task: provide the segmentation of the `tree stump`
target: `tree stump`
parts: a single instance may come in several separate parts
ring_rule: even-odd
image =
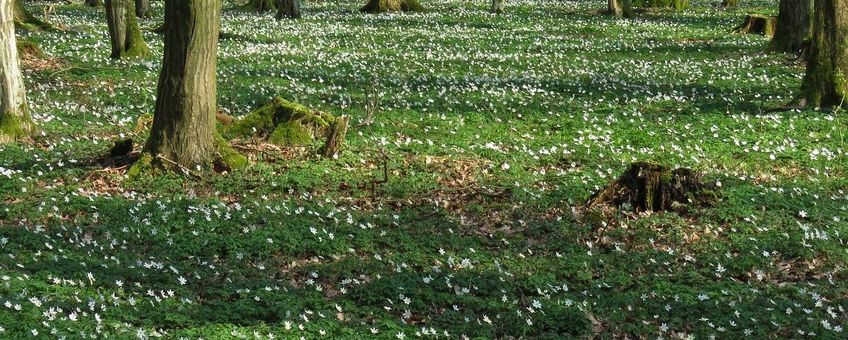
[[[689,169],[683,168],[672,170],[662,165],[644,162],[639,162],[633,164],[616,180],[590,198],[587,204],[589,209],[601,206],[610,206],[621,207],[627,204],[636,211],[669,211],[684,205],[699,202],[709,203],[715,196],[714,185],[702,183],[702,175]]]
[[[325,142],[325,143],[319,152],[324,158],[331,158],[337,154],[343,147],[349,122],[349,117],[345,116],[340,116],[334,120],[330,127],[330,131]]]
[[[398,12],[400,11],[405,12],[419,12],[424,10],[418,0],[370,0],[367,4],[360,9],[360,12],[369,13]]]
[[[770,37],[774,35],[777,25],[777,17],[757,14],[748,14],[744,22],[733,30],[734,33],[749,34],[759,34]]]
[[[505,0],[492,0],[490,11],[490,12],[495,14],[499,14],[503,13],[504,9]]]
[[[689,0],[632,0],[632,7],[643,8],[669,8],[677,10],[686,10],[689,6]]]
[[[276,17],[277,20],[281,20],[285,18],[293,19],[297,19],[301,18],[300,0],[280,0],[278,6],[278,11]]]
[[[327,137],[336,118],[328,113],[312,110],[302,105],[280,98],[276,98],[269,103],[227,126],[223,130],[224,135],[234,137],[258,138],[279,146],[309,146],[315,139]]]
[[[611,15],[618,18],[633,18],[635,15],[634,11],[631,5],[631,0],[608,0],[608,8],[606,14]]]

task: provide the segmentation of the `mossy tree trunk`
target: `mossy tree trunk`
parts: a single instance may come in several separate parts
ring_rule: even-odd
[[[300,0],[280,0],[278,6],[278,11],[276,17],[278,20],[286,18],[295,19],[301,18]]]
[[[277,6],[274,0],[250,0],[245,4],[244,8],[248,10],[259,11],[269,11],[276,10]]]
[[[163,158],[190,169],[211,164],[216,155],[216,142],[215,118],[216,108],[216,60],[220,22],[221,2],[204,0],[165,1],[165,14],[164,61],[159,78],[158,91],[153,122],[145,151],[153,157],[153,161],[167,167],[169,165],[155,160]]]
[[[490,12],[492,13],[499,14],[503,13],[505,4],[505,0],[492,0]]]
[[[0,0],[0,143],[13,142],[31,133],[33,129],[33,124],[28,111],[24,84],[19,64],[17,47],[14,29],[14,5],[13,0]]]
[[[150,0],[135,0],[135,13],[138,18],[144,18],[149,16],[150,8]]]
[[[103,0],[85,0],[85,5],[89,6],[90,7],[98,7],[103,5]]]
[[[135,15],[134,4],[134,0],[106,0],[105,4],[107,16],[107,21],[112,51],[110,56],[116,59],[124,57],[133,57],[146,55],[149,51],[147,46],[144,41]]]
[[[848,0],[815,0],[813,20],[812,38],[806,72],[802,85],[802,104],[813,107],[830,107],[845,105],[844,100],[848,90],[848,36]]]
[[[812,0],[781,0],[779,4],[779,11],[775,33],[768,48],[769,51],[791,53],[798,53],[802,50],[804,42],[810,31],[812,22],[810,20],[812,12]]]
[[[367,4],[360,9],[361,12],[370,13],[396,12],[400,11],[407,12],[416,12],[424,10],[418,0],[369,0]]]
[[[620,18],[630,18],[634,17],[634,13],[631,5],[630,0],[608,0],[608,13],[613,16]]]
[[[721,5],[723,6],[721,7],[737,7],[738,5],[738,0],[723,0]]]
[[[53,27],[50,24],[44,21],[37,18],[30,13],[23,4],[23,0],[9,0],[13,2],[13,10],[14,24],[20,28],[26,29],[35,28],[45,29],[50,29]]]

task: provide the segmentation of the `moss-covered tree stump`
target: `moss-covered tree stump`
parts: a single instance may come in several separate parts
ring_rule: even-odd
[[[224,127],[223,132],[225,136],[254,138],[258,138],[279,146],[307,146],[312,144],[315,139],[327,137],[335,120],[334,116],[328,113],[312,110],[302,105],[280,98],[275,98],[271,102],[229,125]]]
[[[332,158],[337,155],[339,151],[343,148],[349,122],[349,117],[345,116],[340,116],[334,120],[330,127],[326,140],[324,144],[318,152],[325,158]]]
[[[37,29],[50,30],[54,27],[49,23],[37,18],[28,11],[21,0],[14,0],[13,3],[14,23],[16,27],[27,30]]]
[[[368,13],[400,12],[417,12],[424,11],[424,9],[420,4],[418,0],[369,0],[367,4],[360,9],[361,12]]]
[[[715,185],[703,183],[701,174],[685,168],[673,169],[657,164],[642,162],[633,164],[615,181],[591,197],[587,205],[590,209],[601,206],[611,206],[620,207],[628,205],[636,211],[667,211],[693,203],[708,203],[715,199]]]
[[[689,8],[689,0],[634,0],[631,2],[633,7],[642,8],[669,8],[677,10],[683,10]]]
[[[759,34],[770,37],[774,35],[777,25],[777,17],[758,14],[748,14],[744,22],[732,30],[734,33],[749,34]]]

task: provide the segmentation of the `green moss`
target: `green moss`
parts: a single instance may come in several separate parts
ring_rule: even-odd
[[[127,9],[125,12],[125,19],[127,27],[127,33],[125,50],[120,57],[144,57],[150,53],[149,49],[145,42],[136,18],[134,10]]]
[[[4,113],[0,113],[0,143],[6,143],[18,140],[32,133],[34,129],[28,111],[26,104],[22,104],[18,111],[24,114],[21,116]]]
[[[426,10],[420,4],[418,0],[370,0],[367,4],[360,9],[361,12],[368,13],[400,12],[422,12]]]
[[[144,152],[141,156],[127,171],[127,175],[130,180],[136,180],[141,178],[141,176],[148,175],[152,175],[156,170],[153,165],[153,158],[150,153]]]
[[[631,4],[635,7],[650,8],[671,8],[677,10],[683,10],[689,7],[689,0],[633,0]]]
[[[225,135],[236,137],[257,137],[266,139],[271,143],[282,146],[297,146],[310,144],[316,136],[324,135],[334,120],[334,116],[324,112],[314,111],[302,105],[280,98],[275,98],[271,102],[249,114],[223,130]]]
[[[268,142],[277,145],[284,145],[299,146],[311,144],[313,138],[312,134],[304,126],[304,125],[294,121],[282,122],[277,126],[268,138]]]
[[[216,134],[216,146],[218,154],[222,163],[228,167],[229,169],[238,170],[246,168],[249,164],[248,160],[245,156],[238,152],[230,146],[227,140],[223,138],[220,134]]]
[[[40,48],[37,44],[31,41],[21,39],[17,39],[17,50],[20,55],[29,55],[41,58],[45,56],[44,52]]]

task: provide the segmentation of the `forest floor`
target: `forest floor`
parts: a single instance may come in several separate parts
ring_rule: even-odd
[[[0,147],[0,338],[149,338],[377,338],[432,337],[445,338],[683,337],[844,338],[848,317],[848,253],[844,238],[848,232],[848,112],[763,112],[787,102],[797,93],[804,70],[790,55],[763,54],[768,38],[728,33],[750,12],[776,13],[775,1],[742,1],[745,7],[725,11],[711,7],[719,1],[692,1],[697,8],[683,12],[653,11],[628,21],[597,15],[604,1],[514,1],[502,16],[489,15],[486,2],[427,0],[425,14],[364,15],[357,12],[360,1],[306,1],[302,21],[275,21],[272,14],[244,13],[226,1],[219,52],[218,104],[227,114],[242,116],[278,95],[327,112],[352,116],[347,148],[333,160],[314,156],[317,147],[276,149],[255,140],[234,141],[253,160],[249,169],[224,173],[197,172],[130,179],[125,175],[130,158],[110,159],[107,152],[116,138],[134,137],[137,155],[146,132],[136,130],[137,117],[152,112],[162,49],[161,37],[151,30],[161,24],[162,4],[154,1],[154,17],[141,23],[154,54],[144,59],[111,61],[103,10],[58,3],[49,19],[65,30],[19,32],[19,38],[37,42],[46,56],[23,56],[29,103],[41,132],[29,142]],[[584,211],[584,202],[636,160],[697,169],[720,185],[721,199],[711,207],[692,207],[685,213],[636,213],[624,210],[605,215]],[[369,125],[364,103],[368,92],[379,93],[380,106]],[[43,1],[30,8],[40,14]]]

